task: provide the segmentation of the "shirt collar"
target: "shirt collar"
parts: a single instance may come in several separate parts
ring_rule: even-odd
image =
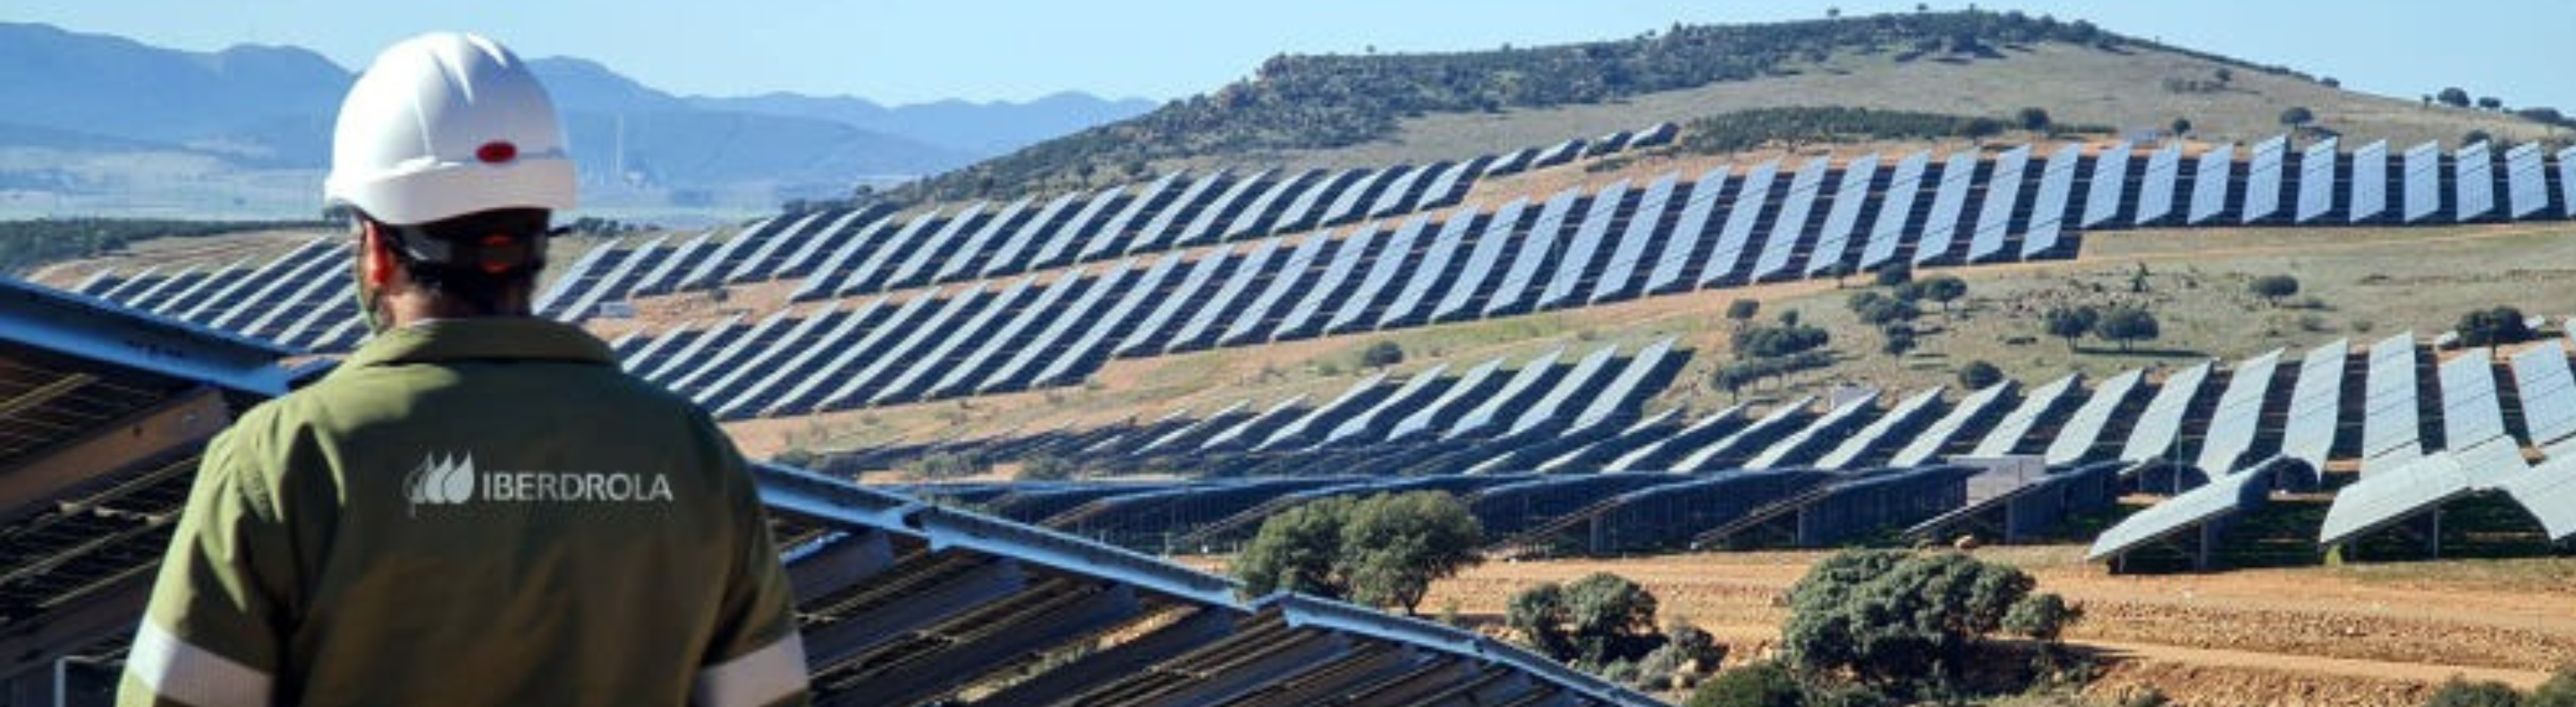
[[[533,317],[489,317],[425,321],[383,332],[353,352],[340,368],[349,369],[398,364],[464,360],[549,360],[613,365],[616,359],[607,344],[583,330],[570,325]]]

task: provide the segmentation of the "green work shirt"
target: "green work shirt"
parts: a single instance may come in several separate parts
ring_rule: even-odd
[[[806,701],[805,663],[792,615],[792,593],[766,531],[764,512],[739,454],[704,412],[683,399],[622,372],[605,344],[575,327],[528,317],[426,322],[385,333],[311,387],[253,408],[208,447],[122,678],[119,704],[246,705],[768,705]]]

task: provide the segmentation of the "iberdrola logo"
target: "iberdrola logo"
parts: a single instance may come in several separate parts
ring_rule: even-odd
[[[472,457],[470,453],[460,458],[453,455],[432,455],[427,457],[406,477],[407,496],[414,514],[420,505],[459,505],[473,499],[476,476]]]

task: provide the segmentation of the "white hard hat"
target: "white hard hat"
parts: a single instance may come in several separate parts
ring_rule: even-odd
[[[495,42],[471,34],[431,33],[405,40],[386,49],[357,80],[341,106],[334,137],[332,168],[323,186],[328,205],[353,207],[384,223],[410,226],[500,208],[570,209],[576,204],[576,177],[556,111],[543,87],[518,58]]]

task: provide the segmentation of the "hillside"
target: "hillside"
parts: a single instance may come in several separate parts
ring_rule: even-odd
[[[1975,11],[1892,15],[1755,25],[1686,26],[1619,41],[1450,54],[1281,56],[1264,63],[1251,79],[1175,103],[1143,116],[1083,131],[898,190],[896,198],[939,201],[1120,182],[1179,166],[1332,166],[1454,159],[1630,129],[1659,121],[1682,122],[1749,109],[1786,106],[1851,106],[2006,119],[2025,107],[2045,108],[2057,121],[2161,132],[2177,117],[2191,119],[2197,134],[2215,139],[2256,138],[2280,132],[2279,114],[2287,106],[2309,106],[2322,129],[2403,141],[2456,140],[2472,129],[2521,140],[2552,134],[2548,125],[2507,114],[2441,107],[2341,90],[2320,77],[2128,37],[2079,21]]]

